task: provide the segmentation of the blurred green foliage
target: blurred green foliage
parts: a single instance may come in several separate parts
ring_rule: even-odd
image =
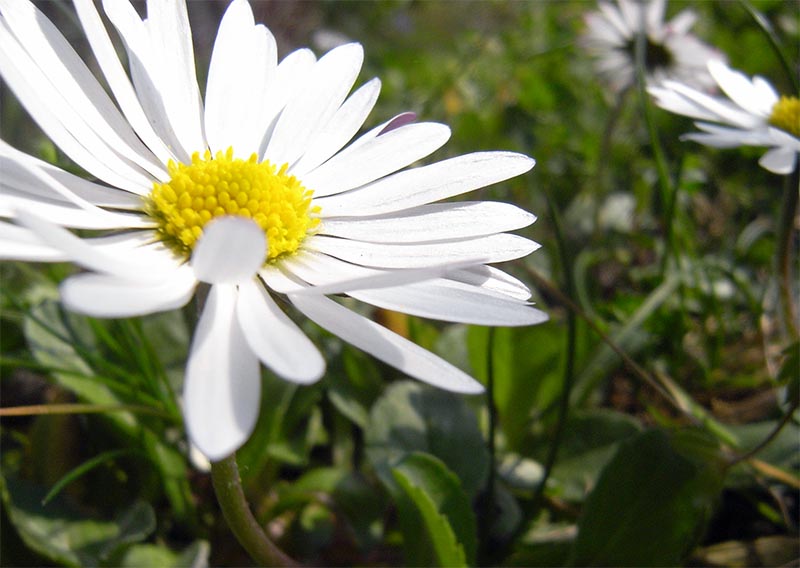
[[[692,122],[652,108],[677,198],[669,209],[659,190],[652,146],[635,93],[608,95],[578,43],[585,13],[596,4],[582,1],[403,2],[254,2],[255,15],[276,33],[282,53],[306,44],[321,52],[334,33],[364,44],[367,57],[360,81],[381,77],[382,94],[368,127],[404,110],[451,125],[454,136],[437,158],[483,149],[519,150],[538,159],[533,173],[477,192],[469,198],[511,201],[539,215],[539,222],[522,232],[544,246],[507,269],[530,284],[552,321],[538,327],[498,330],[404,319],[410,338],[492,385],[493,399],[455,396],[412,382],[313,326],[303,325],[330,362],[326,379],[310,388],[289,384],[264,371],[263,405],[255,433],[237,455],[245,489],[257,518],[287,552],[312,565],[778,565],[796,561],[800,474],[798,417],[785,414],[798,396],[798,342],[791,343],[778,315],[774,264],[775,234],[784,180],[757,167],[757,149],[713,150],[679,139]],[[224,526],[207,473],[190,458],[177,399],[195,309],[133,320],[103,321],[68,314],[57,304],[57,285],[71,267],[0,264],[0,357],[3,407],[79,402],[94,406],[90,413],[2,417],[2,536],[0,560],[3,565],[142,566],[247,565],[250,561]],[[695,30],[702,39],[725,52],[734,68],[765,77],[785,93],[791,85],[765,36],[740,2],[671,2],[670,15],[689,6],[699,14]],[[3,140],[40,157],[73,168],[35,127],[3,86],[0,107]],[[753,3],[777,32],[796,70],[800,43],[796,3],[771,0]],[[196,30],[213,30],[226,3],[191,2],[189,11]],[[41,3],[80,50],[86,48],[64,3]],[[195,35],[201,84],[214,32]],[[742,460],[736,458],[767,440],[782,420],[783,430],[761,452]]]

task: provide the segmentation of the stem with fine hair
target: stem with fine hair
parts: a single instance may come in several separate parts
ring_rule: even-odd
[[[782,307],[784,323],[792,338],[798,338],[798,314],[793,291],[792,265],[793,261],[793,241],[795,230],[794,224],[798,209],[798,199],[800,195],[800,165],[793,171],[793,174],[785,177],[782,205],[777,231],[776,262],[780,302]]]
[[[300,566],[297,562],[288,556],[271,541],[251,512],[243,491],[235,454],[211,464],[211,472],[213,485],[217,499],[227,523],[239,542],[253,559],[262,566]]]

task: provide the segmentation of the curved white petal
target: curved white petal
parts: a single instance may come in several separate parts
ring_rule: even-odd
[[[73,262],[94,271],[140,282],[161,282],[164,272],[174,268],[175,262],[170,258],[165,259],[155,254],[149,254],[145,251],[133,258],[112,253],[94,245],[89,241],[80,238],[63,228],[52,224],[30,211],[21,210],[16,213],[16,218],[21,224],[35,233],[42,243],[63,252]]]
[[[353,191],[329,197],[315,199],[315,204],[321,205],[323,218],[337,216],[355,216],[376,215],[404,210],[461,194],[515,177],[532,169],[535,163],[533,159],[521,154],[506,152],[478,152],[441,161],[425,166],[402,171]]]
[[[531,291],[523,282],[496,268],[491,266],[476,266],[453,271],[447,274],[447,278],[457,281],[480,287],[522,301],[527,301],[531,296]]]
[[[75,110],[54,85],[18,43],[4,21],[0,19],[0,66],[0,73],[14,92],[21,103],[49,138],[79,165],[94,175],[112,185],[140,194],[146,193],[151,188],[152,180],[143,171],[122,157],[101,138],[85,121],[80,111]]]
[[[259,413],[261,384],[258,360],[251,350],[235,317],[237,292],[235,286],[219,284],[212,286],[193,338],[183,386],[183,402],[187,430],[191,441],[211,461],[219,461],[237,450],[249,437],[255,425]]]
[[[787,175],[793,173],[798,157],[798,152],[795,148],[782,147],[771,149],[760,158],[759,164],[767,170],[780,175]]]
[[[436,203],[385,215],[372,217],[341,218],[325,219],[321,225],[318,234],[335,236],[371,242],[390,243],[407,243],[469,238],[516,230],[530,225],[536,220],[535,216],[511,204],[496,202],[458,202],[456,203]]]
[[[62,301],[69,310],[98,318],[118,318],[139,316],[176,309],[185,305],[191,299],[197,282],[191,270],[185,266],[169,274],[165,274],[162,282],[152,284],[129,280],[97,273],[84,273],[73,276],[64,281],[60,287]]]
[[[381,268],[419,268],[467,260],[482,259],[489,263],[511,260],[525,256],[538,249],[540,245],[521,236],[508,234],[498,234],[449,242],[407,244],[379,244],[322,236],[311,236],[305,240],[305,249],[325,253],[340,259],[356,264]]]
[[[88,68],[58,30],[32,3],[22,0],[0,0],[0,10],[22,47],[30,55],[31,61],[43,71],[54,88],[48,95],[48,100],[52,101],[61,96],[81,119],[108,147],[149,172],[153,176],[167,176],[166,172],[136,135]]]
[[[426,350],[385,328],[361,316],[323,296],[295,296],[289,295],[290,299],[299,310],[316,323],[347,342],[396,368],[410,376],[446,390],[463,393],[480,393],[484,390],[482,385],[465,373]]]
[[[338,193],[361,186],[401,169],[429,155],[446,143],[450,136],[450,127],[436,123],[416,123],[400,127],[383,134],[353,148],[347,148],[302,178],[303,184],[314,191],[314,196],[324,196]]]
[[[228,7],[220,24],[209,67],[205,103],[205,129],[210,149],[214,153],[232,148],[236,156],[245,159],[258,152],[265,125],[261,116],[268,85],[275,66],[274,39],[264,26],[256,26],[250,6],[245,0],[235,0]]]
[[[773,105],[778,101],[778,95],[774,90],[770,91],[765,90],[763,83],[757,89],[751,80],[741,72],[732,70],[724,62],[711,60],[708,64],[708,70],[723,92],[737,105],[748,112],[766,119],[771,113]]]
[[[175,133],[183,145],[189,152],[202,151],[206,146],[202,123],[203,109],[196,75],[194,54],[186,4],[185,2],[156,0],[148,0],[146,27],[148,31],[153,55],[158,61],[160,71],[157,88],[161,92],[167,113]]]
[[[361,127],[377,101],[381,85],[380,81],[376,78],[363,85],[348,98],[316,136],[311,140],[302,157],[289,171],[293,174],[301,177],[306,173],[322,164],[343,147],[346,143],[352,139]]]
[[[58,262],[67,260],[67,256],[62,252],[46,245],[30,230],[0,220],[0,260],[22,260],[34,262]]]
[[[252,220],[237,216],[227,216],[211,220],[204,228],[202,236],[195,245],[191,260],[191,265],[198,280],[214,284],[222,283],[233,284],[244,282],[252,278],[264,262],[267,248],[266,236],[262,229]]]
[[[96,59],[111,90],[127,120],[136,133],[159,160],[163,165],[175,157],[158,136],[147,118],[130,81],[119,59],[113,44],[98,12],[93,0],[73,0],[76,11]]]
[[[0,185],[0,216],[13,218],[18,216],[18,212],[23,210],[32,211],[42,219],[54,224],[66,227],[90,229],[109,229],[148,228],[154,226],[154,222],[150,219],[143,215],[107,212],[102,210],[92,211],[77,207],[69,203],[60,202],[49,199],[32,197],[28,194],[19,191],[13,186],[6,185],[3,180]]]
[[[305,384],[313,383],[321,378],[325,370],[325,361],[317,348],[280,308],[271,298],[262,285],[253,280],[240,283],[237,305],[237,317],[247,343],[262,363],[284,379],[294,382]]]
[[[309,73],[298,95],[288,102],[279,119],[266,149],[265,158],[279,166],[285,163],[292,165],[302,154],[309,142],[333,116],[341,105],[354,83],[363,63],[363,49],[360,44],[352,43],[335,48],[319,59]]]

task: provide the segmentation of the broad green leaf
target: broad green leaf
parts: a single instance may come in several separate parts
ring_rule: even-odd
[[[343,373],[330,372],[325,384],[328,397],[337,410],[362,429],[366,428],[369,418],[369,410],[381,392],[383,387],[379,371],[373,360],[363,353],[350,348],[345,347],[342,352]]]
[[[113,554],[124,546],[142,541],[155,530],[156,522],[152,507],[143,501],[136,502],[118,514],[114,520],[98,520],[86,517],[70,508],[65,502],[58,497],[46,506],[41,505],[47,489],[31,483],[9,477],[0,479],[3,501],[10,520],[25,543],[36,552],[56,562],[72,566],[88,567],[101,565]]]
[[[541,414],[557,400],[562,388],[561,355],[563,348],[563,333],[556,324],[551,322],[536,326],[517,328],[495,328],[493,342],[494,399],[500,418],[499,425],[506,437],[509,449],[520,452],[524,450],[523,442],[530,429],[530,423],[536,416]],[[487,363],[489,327],[470,327],[468,337],[470,360],[474,375],[486,385],[487,379]]]
[[[578,525],[579,531],[572,553],[571,566],[673,566],[681,564],[701,534],[722,484],[721,470],[713,465],[695,461],[676,452],[668,434],[659,430],[648,430],[625,442],[605,469],[588,499]]]
[[[429,454],[412,453],[391,470],[398,487],[395,495],[403,531],[407,562],[412,565],[461,566],[474,564],[476,548],[476,521],[468,499],[454,473],[448,469],[444,463]]]
[[[370,416],[369,426],[366,432],[367,455],[383,482],[390,487],[394,482],[390,470],[412,452],[422,452],[432,454],[441,460],[458,476],[468,496],[473,497],[484,487],[489,467],[489,456],[474,413],[467,404],[464,397],[410,381],[403,381],[391,385],[373,407]]]

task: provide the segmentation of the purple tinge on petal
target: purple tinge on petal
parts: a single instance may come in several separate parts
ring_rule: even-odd
[[[398,115],[391,120],[386,125],[378,134],[378,136],[385,134],[402,126],[415,122],[417,115],[413,112],[405,112]]]

